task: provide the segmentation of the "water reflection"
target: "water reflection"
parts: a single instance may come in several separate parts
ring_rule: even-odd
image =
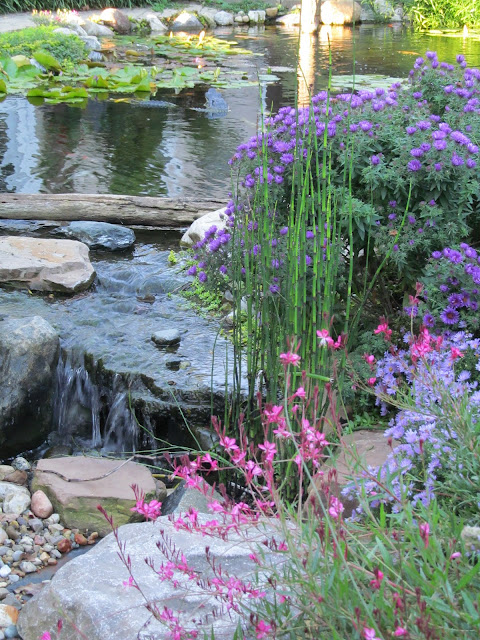
[[[234,28],[234,34],[241,46],[265,55],[252,57],[248,62],[253,73],[255,65],[264,70],[269,67],[282,81],[262,88],[224,89],[221,93],[231,109],[224,118],[211,119],[205,114],[191,109],[203,105],[206,88],[184,92],[179,97],[165,92],[155,98],[174,103],[171,107],[147,108],[106,101],[90,101],[86,110],[59,104],[34,107],[20,97],[9,97],[0,104],[0,191],[31,193],[42,192],[118,193],[148,195],[223,197],[230,187],[230,176],[227,162],[239,144],[260,130],[260,111],[294,103],[297,91],[301,103],[306,103],[309,92],[326,88],[328,79],[329,39],[332,44],[333,74],[352,75],[352,61],[355,56],[357,74],[383,74],[398,77],[406,76],[416,57],[429,49],[438,51],[440,59],[453,62],[457,53],[464,54],[469,65],[480,67],[480,41],[470,38],[438,37],[422,34],[415,34],[399,25],[362,25],[354,30],[349,27],[323,27],[317,35],[303,34],[300,40],[298,30],[267,28]],[[232,38],[232,30],[224,29],[216,35]],[[302,73],[295,72],[297,58]]]

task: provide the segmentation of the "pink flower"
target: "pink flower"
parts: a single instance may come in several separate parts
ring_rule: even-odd
[[[317,336],[319,339],[319,343],[321,347],[333,346],[334,342],[333,340],[330,336],[327,329],[322,329],[324,330],[317,330]]]
[[[375,629],[371,628],[364,628],[363,631],[364,636],[365,640],[382,640],[376,636],[376,634]]]
[[[47,631],[41,635],[40,640],[51,640],[51,634]]]
[[[267,441],[265,441],[263,445],[259,445],[259,449],[263,450],[265,453],[265,460],[271,462],[274,458],[277,451],[274,443],[271,443]]]
[[[260,640],[266,637],[268,633],[272,631],[272,626],[268,624],[261,620],[256,626],[255,630],[256,632],[256,636],[257,640]]]
[[[369,583],[373,590],[377,590],[380,589],[381,584],[383,580],[384,576],[383,572],[381,571],[378,568],[374,570],[375,579],[372,579]]]
[[[123,587],[127,589],[133,586],[134,583],[133,576],[129,576],[128,580],[123,581],[122,583]],[[48,638],[47,640],[49,640]]]
[[[451,358],[453,361],[464,356],[464,353],[457,348],[455,347],[451,347]]]
[[[406,628],[402,627],[397,627],[395,630],[393,635],[396,637],[403,637],[408,635],[408,632]]]
[[[374,365],[373,364],[375,361],[375,357],[374,355],[365,353],[363,357],[366,362],[370,365]]]
[[[421,539],[424,541],[425,547],[426,548],[428,548],[429,544],[429,540],[430,528],[428,523],[423,523],[419,525],[419,530]]]
[[[369,386],[373,386],[376,382],[376,377],[372,377],[368,379],[367,382]]]
[[[294,394],[293,397],[304,398],[306,398],[306,393],[304,388],[300,386]]]
[[[461,552],[455,552],[453,553],[452,553],[449,559],[452,560],[460,558],[462,556]]]
[[[330,496],[330,501],[329,514],[332,518],[336,520],[340,518],[341,514],[344,510],[344,507],[342,503],[338,498],[334,496]]]
[[[377,335],[383,333],[386,341],[390,340],[392,334],[392,330],[388,328],[388,324],[384,319],[373,332]]]
[[[301,359],[299,355],[292,352],[286,352],[288,353],[284,353],[280,354],[280,361],[281,361],[283,365],[287,366],[291,364],[293,366],[298,366],[300,363]]]

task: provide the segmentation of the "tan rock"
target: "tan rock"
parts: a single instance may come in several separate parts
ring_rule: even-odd
[[[51,502],[47,496],[42,490],[38,490],[32,494],[31,501],[31,509],[35,516],[42,519],[48,518],[53,512],[53,506]]]
[[[4,604],[0,604],[0,628],[4,628],[17,623],[19,613],[17,609],[13,606]]]
[[[11,236],[0,238],[0,284],[43,291],[55,291],[65,293],[73,293],[88,288],[94,280],[95,272],[89,260],[89,251],[87,246],[80,242],[72,240],[42,239]]]
[[[55,510],[60,516],[60,520],[66,527],[98,532],[101,536],[109,533],[111,529],[104,517],[97,508],[100,503],[113,518],[115,523],[119,526],[136,518],[131,509],[135,504],[135,498],[131,485],[135,484],[151,499],[155,497],[155,483],[150,471],[145,467],[137,463],[120,460],[78,456],[44,459],[40,460],[34,473],[32,484],[32,491],[40,489],[44,491],[51,501]],[[76,480],[71,482],[63,478]]]
[[[354,2],[351,0],[328,0],[321,5],[321,21],[327,25],[340,25],[356,23],[360,21],[361,6],[358,2]]]
[[[359,430],[343,437],[339,455],[333,460],[326,463],[322,469],[325,473],[324,477],[314,481],[315,489],[311,488],[305,505],[307,509],[315,502],[318,494],[323,501],[325,496],[323,483],[327,482],[330,492],[341,499],[345,508],[344,517],[350,516],[352,511],[359,503],[354,500],[348,500],[341,496],[342,489],[356,477],[361,477],[362,471],[370,467],[379,467],[385,462],[392,449],[382,431],[364,430]],[[394,441],[391,446],[395,447],[398,443]]]
[[[87,545],[88,543],[88,541],[83,534],[79,533],[76,533],[74,536],[74,540],[78,545],[83,546]]]
[[[4,481],[23,486],[27,484],[28,476],[26,471],[20,470],[15,470],[4,477]]]
[[[278,7],[269,7],[265,9],[266,17],[271,18],[273,18],[277,16],[278,12]]]
[[[131,29],[131,25],[130,21],[126,15],[118,9],[112,8],[107,8],[101,13],[100,17],[100,21],[106,25],[111,28],[116,32],[120,34],[126,34],[130,33]]]
[[[0,481],[3,481],[5,477],[6,476],[14,472],[15,470],[12,466],[8,465],[0,465]]]

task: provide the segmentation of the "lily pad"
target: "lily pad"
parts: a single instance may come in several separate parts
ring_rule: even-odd
[[[393,84],[397,82],[403,82],[404,78],[398,78],[382,75],[337,75],[331,77],[331,85],[333,89],[350,88],[353,86],[356,88],[379,88],[388,89]]]
[[[46,69],[50,69],[61,72],[62,68],[58,60],[53,56],[47,52],[41,50],[33,53],[33,58]]]

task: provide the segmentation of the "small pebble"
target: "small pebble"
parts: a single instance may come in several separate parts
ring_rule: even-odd
[[[55,513],[53,514],[45,520],[45,523],[47,526],[53,524],[58,524],[60,520],[60,518],[59,514]]]
[[[35,565],[31,562],[27,561],[24,561],[20,563],[20,570],[25,573],[32,573],[36,571],[36,569]]]
[[[4,578],[8,576],[11,572],[11,570],[9,566],[7,565],[3,565],[0,569],[0,577]]]
[[[17,626],[15,625],[9,625],[4,631],[5,638],[14,638],[18,637],[18,633]]]
[[[9,577],[11,583],[13,583],[17,582],[20,578],[19,576],[15,574],[11,574]]]
[[[15,470],[16,469],[22,471],[27,471],[31,469],[31,465],[30,464],[25,458],[21,457],[16,457],[12,464]]]

